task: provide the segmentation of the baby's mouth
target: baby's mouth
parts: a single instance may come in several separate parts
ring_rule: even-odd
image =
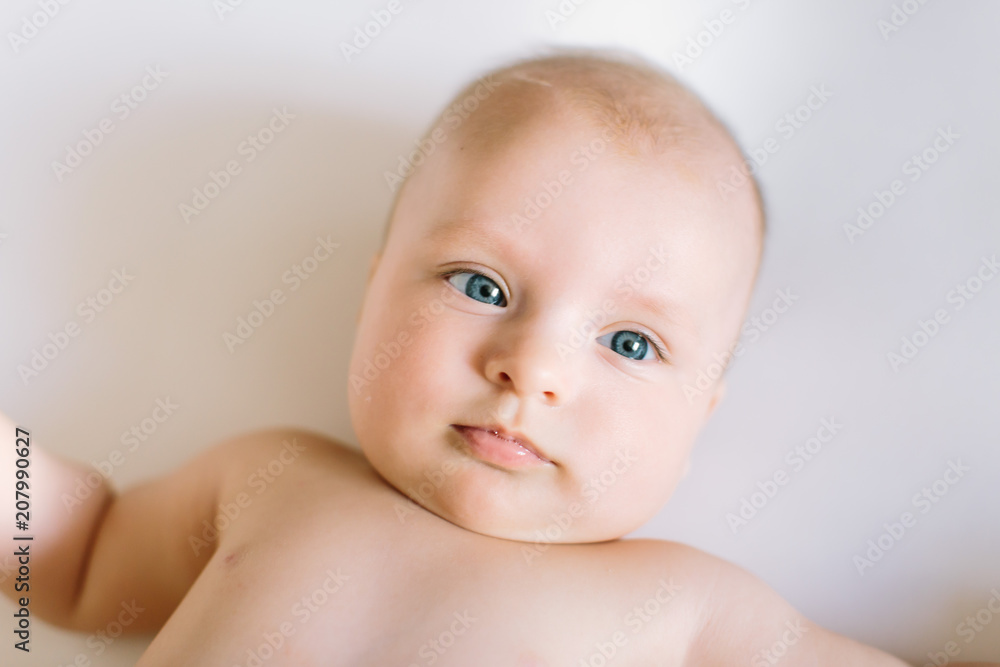
[[[454,424],[450,425],[461,435],[467,447],[473,455],[485,462],[508,469],[515,469],[553,464],[550,460],[544,457],[527,438],[519,434],[511,434],[498,427],[489,426],[481,427]]]

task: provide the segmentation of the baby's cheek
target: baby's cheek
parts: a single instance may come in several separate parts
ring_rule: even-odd
[[[411,343],[403,349],[399,357],[387,371],[386,399],[392,401],[400,412],[407,414],[410,419],[431,419],[451,423],[463,417],[470,418],[469,410],[475,407],[477,382],[468,359],[469,354],[458,330],[444,331],[443,322],[429,324],[421,334],[414,336]]]
[[[664,486],[679,475],[687,449],[688,427],[683,418],[661,405],[656,405],[642,412],[643,416],[632,421],[611,464],[616,471],[627,465],[620,476],[625,494],[634,499],[641,494],[643,499],[661,496]]]
[[[427,303],[406,310],[399,302],[386,305],[366,319],[365,326],[358,330],[357,350],[351,372],[362,379],[374,394],[375,386],[394,385],[402,378],[405,387],[420,379],[419,369],[437,361],[441,345],[434,339],[439,333],[434,325],[437,318],[427,319],[431,312]]]
[[[593,529],[601,530],[607,536],[621,536],[641,526],[659,511],[673,492],[675,475],[669,472],[678,466],[654,453],[637,447],[624,449],[613,459],[604,463],[602,471],[592,476],[587,486],[587,496],[592,517],[591,525]]]

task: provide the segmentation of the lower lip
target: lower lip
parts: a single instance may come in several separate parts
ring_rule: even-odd
[[[507,468],[521,468],[544,465],[550,462],[537,456],[532,452],[515,441],[497,436],[483,429],[465,426],[453,425],[475,455],[484,461]]]

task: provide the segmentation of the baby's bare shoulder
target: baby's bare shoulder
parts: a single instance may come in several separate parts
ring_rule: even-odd
[[[309,429],[289,427],[276,427],[240,433],[216,444],[214,448],[216,455],[242,471],[262,466],[276,470],[283,467],[292,469],[297,462],[308,460],[312,463],[319,463],[323,461],[343,463],[362,456],[357,450],[335,438]]]
[[[336,438],[306,429],[285,427],[256,430],[235,435],[215,445],[207,454],[207,462],[213,462],[220,469],[219,502],[231,501],[241,494],[258,495],[273,488],[286,488],[307,485],[312,481],[325,481],[328,486],[330,476],[347,476],[366,467],[360,452]]]
[[[711,554],[680,543],[655,540],[634,540],[631,549],[637,564],[634,572],[660,576],[675,585],[677,603],[675,623],[680,619],[685,625],[686,652],[679,664],[709,667],[734,664],[769,665],[780,659],[787,667],[847,664],[869,667],[905,667],[905,663],[890,655],[818,626],[807,619],[763,581],[742,567]]]
[[[694,548],[676,542],[648,539],[629,539],[586,545],[564,545],[548,565],[561,573],[563,578],[548,575],[545,580],[563,586],[567,576],[578,582],[568,588],[580,598],[574,600],[579,613],[598,613],[604,616],[604,621],[593,623],[605,628],[592,648],[606,658],[613,655],[629,664],[696,664],[686,662],[691,647],[696,642],[709,611],[708,605],[718,565],[715,558]]]

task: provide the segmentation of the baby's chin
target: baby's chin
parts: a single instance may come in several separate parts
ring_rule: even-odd
[[[400,494],[425,510],[454,525],[483,536],[523,542],[550,544],[594,543],[618,539],[641,526],[656,513],[667,499],[680,476],[652,476],[622,453],[621,468],[613,466],[601,474],[570,474],[570,470],[552,465],[516,470],[489,464],[459,448],[438,447],[439,443],[423,446],[398,447],[387,437],[370,439],[361,438],[361,449],[368,462],[383,479]],[[622,477],[627,473],[648,473],[638,479]]]
[[[457,480],[452,484],[443,483],[435,488],[432,481],[443,481],[430,474],[417,479],[395,482],[387,477],[388,481],[399,491],[431,513],[463,529],[488,537],[543,545],[604,542],[617,539],[637,528],[645,521],[645,517],[614,515],[605,510],[600,516],[594,514],[593,509],[584,499],[560,499],[555,502],[550,498],[534,503],[512,503],[502,487],[485,484],[471,476],[465,480]]]

